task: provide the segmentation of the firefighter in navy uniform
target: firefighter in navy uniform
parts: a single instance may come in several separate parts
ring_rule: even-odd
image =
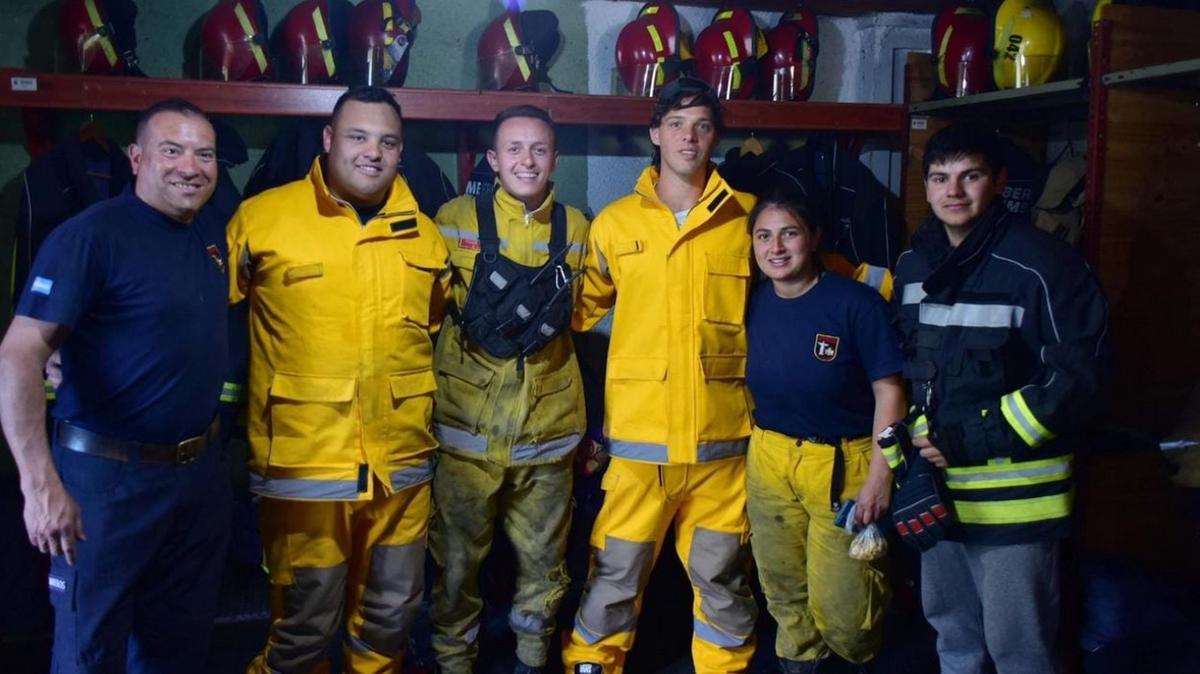
[[[1006,177],[995,133],[962,123],[946,128],[929,140],[924,159],[926,194],[932,213],[897,262],[896,299],[905,352],[905,377],[911,382],[911,400],[925,411],[929,432],[913,439],[922,456],[941,471],[957,525],[922,557],[922,590],[925,615],[936,630],[942,672],[981,672],[989,655],[999,673],[1055,671],[1054,648],[1058,619],[1059,540],[1067,533],[1072,506],[1072,464],[1076,440],[1097,397],[1106,345],[1107,307],[1097,280],[1077,252],[1006,210],[1000,198]]]

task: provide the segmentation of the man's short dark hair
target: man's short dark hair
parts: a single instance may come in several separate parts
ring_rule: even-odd
[[[498,131],[502,123],[512,118],[529,118],[539,120],[547,124],[551,131],[551,136],[555,147],[557,147],[556,132],[555,125],[549,113],[545,110],[537,106],[528,104],[521,104],[508,107],[497,114],[493,120],[491,129],[492,137],[491,147],[495,150]]]
[[[662,87],[655,102],[649,125],[650,128],[658,127],[668,112],[696,106],[705,106],[709,108],[716,129],[720,132],[724,131],[720,100],[712,87],[702,80],[692,77],[681,77]]]
[[[378,86],[366,85],[359,85],[351,88],[340,96],[336,102],[330,117],[330,126],[334,124],[340,111],[344,104],[350,101],[373,104],[386,104],[394,110],[401,122],[403,118],[401,106],[387,89]]]
[[[210,118],[196,105],[184,99],[175,97],[162,100],[152,104],[140,112],[137,119],[135,130],[135,142],[140,143],[147,126],[152,118],[159,114],[170,112],[186,115],[195,115],[212,124]]]
[[[994,175],[998,173],[1005,167],[1000,138],[993,129],[973,123],[961,122],[947,127],[934,134],[926,143],[923,161],[923,176],[928,177],[932,165],[950,163],[971,156],[978,156],[988,165]]]

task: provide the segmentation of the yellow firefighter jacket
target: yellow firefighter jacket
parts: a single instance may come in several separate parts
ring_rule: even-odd
[[[363,224],[352,207],[329,194],[318,158],[306,178],[265,192],[243,203],[227,229],[231,264],[231,302],[250,300],[249,440],[251,447],[251,490],[264,496],[305,500],[366,500],[372,498],[373,474],[389,493],[430,479],[431,453],[436,444],[430,426],[435,381],[432,369],[433,332],[440,326],[448,284],[446,247],[433,222],[418,211],[416,201],[404,180],[396,177],[382,211]]]
[[[576,329],[591,330],[610,309],[614,311],[607,367],[605,430],[612,456],[657,463],[688,464],[744,455],[751,428],[744,380],[747,354],[744,314],[751,276],[751,244],[746,220],[754,197],[734,190],[713,169],[699,202],[692,209],[681,227],[672,212],[655,194],[658,170],[652,167],[642,173],[634,193],[611,204],[598,215],[590,230],[583,283],[574,321]]]
[[[435,362],[438,384],[434,414],[434,430],[443,450],[505,466],[551,462],[572,452],[586,428],[582,383],[571,336],[566,330],[540,351],[525,359],[523,374],[518,371],[517,359],[496,359],[472,343],[454,321],[447,321],[436,346]],[[537,267],[548,261],[554,191],[536,211],[526,215],[524,205],[497,185],[493,202],[501,254],[519,264]],[[479,244],[474,197],[466,195],[449,202],[440,209],[436,219],[450,252],[453,303],[461,310],[465,306]],[[580,272],[588,223],[580,211],[567,205],[567,262],[575,275]]]

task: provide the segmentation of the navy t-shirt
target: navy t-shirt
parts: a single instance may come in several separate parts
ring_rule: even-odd
[[[61,348],[63,376],[53,411],[54,417],[107,436],[156,443],[174,442],[202,433],[215,415],[226,366],[228,279],[226,272],[225,223],[202,213],[188,226],[166,217],[128,191],[94,205],[55,228],[38,252],[15,313],[71,328]]]
[[[790,299],[778,298],[770,281],[760,283],[751,294],[747,322],[748,346],[747,383],[755,401],[754,420],[759,427],[794,437],[856,438],[871,435],[874,410],[873,381],[900,373],[903,361],[898,337],[891,326],[887,306],[875,289],[848,278],[826,272],[811,289],[799,297]]]

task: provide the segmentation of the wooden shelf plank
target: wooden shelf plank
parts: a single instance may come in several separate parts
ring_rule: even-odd
[[[191,100],[213,114],[296,116],[326,116],[345,87],[289,84],[88,76],[72,74],[44,74],[12,69],[0,69],[0,106],[40,109],[139,110],[162,98],[176,96]],[[548,110],[559,124],[641,126],[649,122],[652,100],[634,97],[525,92],[395,88],[391,90],[404,109],[406,119],[487,122],[503,109],[516,104],[535,104]],[[906,123],[904,109],[898,105],[823,103],[778,103],[762,101],[729,101],[725,108],[727,126],[734,128],[900,132]]]
[[[933,14],[949,4],[951,0],[804,0],[803,7],[807,10],[819,15],[842,16],[856,16],[879,12],[925,13]],[[793,9],[799,4],[798,0],[742,0],[733,4],[739,4],[752,10],[773,11],[784,11]],[[684,5],[712,7],[716,9],[730,4],[729,0],[677,0],[677,4]]]

